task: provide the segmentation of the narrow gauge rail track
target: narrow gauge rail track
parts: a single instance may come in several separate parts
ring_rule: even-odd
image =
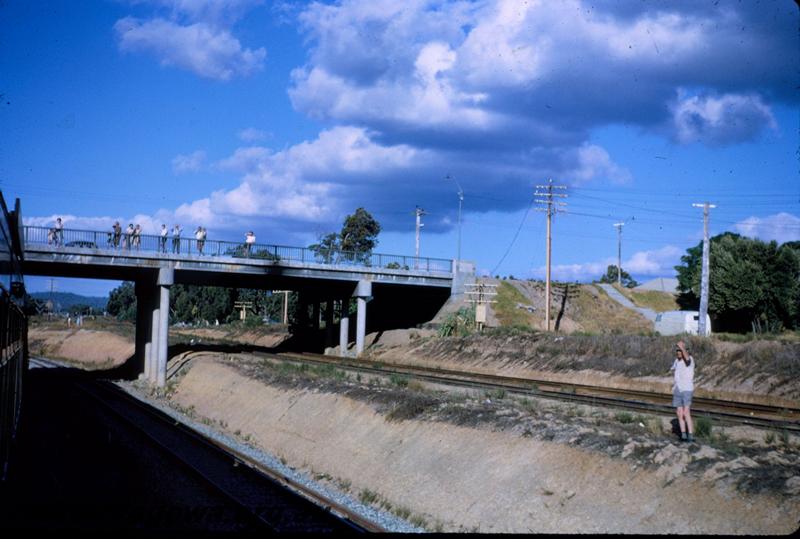
[[[366,373],[383,375],[400,374],[435,383],[490,390],[502,389],[507,391],[592,405],[600,405],[644,412],[674,414],[671,404],[671,395],[661,393],[532,379],[488,374],[466,372],[419,366],[403,366],[362,359],[357,360],[307,353],[281,353],[275,354],[257,353],[259,355],[276,359],[297,361],[333,366]],[[707,416],[726,424],[744,424],[763,428],[782,429],[800,433],[800,409],[695,397],[693,401],[693,411],[696,416]]]
[[[382,532],[386,530],[355,512],[278,472],[272,470],[239,451],[206,437],[163,412],[141,401],[108,381],[79,382],[78,389],[93,399],[129,427],[141,433],[152,443],[175,459],[241,511],[254,527],[276,532],[314,532],[325,533],[348,532]],[[40,368],[56,368],[61,366],[41,358],[31,358],[31,363]]]

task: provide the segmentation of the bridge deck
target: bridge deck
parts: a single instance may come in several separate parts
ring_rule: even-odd
[[[163,239],[157,236],[141,236],[137,246],[130,238],[122,238],[116,247],[113,241],[99,244],[96,240],[108,240],[106,232],[66,230],[54,236],[49,229],[41,227],[25,227],[25,274],[130,280],[163,267],[174,267],[176,282],[199,284],[218,284],[222,286],[248,286],[265,278],[289,284],[298,280],[345,281],[350,283],[366,279],[378,284],[415,285],[425,287],[452,287],[452,260],[379,254],[358,255],[344,252],[318,252],[307,248],[254,244],[248,249],[244,243],[209,241],[198,244],[198,240],[182,238],[173,243],[173,238]]]

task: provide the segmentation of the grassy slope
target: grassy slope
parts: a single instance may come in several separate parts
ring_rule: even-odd
[[[635,334],[652,332],[653,328],[652,324],[637,312],[623,307],[613,300],[599,288],[595,288],[599,292],[596,297],[584,288],[594,285],[585,285],[574,300],[579,314],[576,319],[583,327],[585,332],[601,334],[616,333],[631,333]]]
[[[623,287],[614,284],[613,286],[625,296],[633,302],[637,307],[650,308],[657,312],[663,312],[667,311],[680,310],[680,308],[676,301],[675,296],[669,293],[657,291],[637,291]]]
[[[526,297],[513,286],[505,281],[501,281],[497,289],[496,304],[493,305],[495,314],[502,326],[532,326],[534,322],[534,318],[532,314],[527,311],[517,307],[518,302],[525,305],[529,305],[532,303]]]

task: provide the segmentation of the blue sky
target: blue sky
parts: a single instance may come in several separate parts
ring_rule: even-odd
[[[414,207],[426,209],[420,254],[446,258],[456,257],[458,199],[455,178],[464,190],[461,258],[475,262],[479,273],[541,279],[545,262],[544,216],[532,202],[535,186],[550,179],[567,186],[567,211],[554,219],[553,277],[584,281],[599,277],[617,257],[616,222],[623,222],[623,267],[640,280],[672,275],[682,253],[702,238],[702,212],[691,203],[712,202],[711,234],[730,231],[779,242],[800,239],[798,12],[794,2],[676,1],[414,1],[270,2],[255,0],[156,0],[32,1],[0,3],[0,123],[4,137],[0,150],[0,187],[7,199],[21,197],[26,223],[47,226],[59,215],[67,227],[107,230],[114,221],[138,222],[150,233],[162,223],[207,227],[210,239],[240,239],[248,228],[256,231],[259,242],[308,246],[321,234],[339,229],[345,216],[362,205],[382,223],[379,252],[405,254],[414,252]],[[60,290],[100,295],[118,283],[58,279]],[[49,288],[44,278],[29,278],[29,290]]]

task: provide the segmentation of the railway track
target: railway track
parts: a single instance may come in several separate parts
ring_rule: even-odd
[[[524,395],[549,398],[591,405],[599,405],[629,410],[674,415],[670,394],[544,380],[450,370],[430,367],[387,364],[366,359],[357,360],[306,353],[256,353],[256,355],[275,359],[310,363],[320,365],[330,365],[357,372],[386,376],[394,374],[407,376],[426,382],[491,391],[500,390]],[[695,397],[692,408],[695,416],[707,416],[723,424],[749,425],[763,428],[782,429],[800,433],[800,408],[790,408]]]
[[[200,479],[210,488],[235,507],[252,528],[276,532],[314,532],[325,533],[348,532],[382,532],[387,531],[361,515],[280,473],[272,470],[237,450],[205,436],[129,394],[111,382],[103,381],[77,383],[79,390],[127,427],[140,433],[152,444],[164,452],[187,472]],[[62,366],[40,358],[30,358],[31,366],[38,368],[56,368]]]

